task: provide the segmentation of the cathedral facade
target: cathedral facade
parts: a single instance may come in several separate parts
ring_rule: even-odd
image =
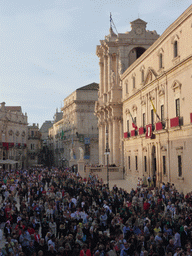
[[[96,53],[99,58],[100,72],[100,78],[98,100],[95,105],[95,113],[98,118],[99,136],[99,165],[106,165],[107,161],[106,156],[106,146],[109,153],[109,164],[114,164],[117,166],[124,166],[123,150],[123,126],[122,83],[120,77],[129,66],[138,58],[156,41],[159,36],[155,31],[150,31],[146,30],[146,22],[140,19],[131,22],[131,31],[121,34],[115,34],[111,26],[109,35],[105,37],[105,39],[100,41],[100,45],[97,46]]]

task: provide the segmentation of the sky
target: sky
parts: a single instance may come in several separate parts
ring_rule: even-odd
[[[124,33],[130,30],[130,23],[138,18],[138,17],[147,22],[147,30],[156,30],[158,34],[162,34],[168,26],[172,24],[191,4],[191,0],[69,0],[0,0],[0,102],[5,102],[7,106],[21,106],[23,113],[27,113],[29,123],[37,123],[41,126],[45,120],[53,120],[53,114],[63,106],[63,100],[74,91],[78,88],[93,82],[99,83],[99,60],[96,54],[96,47],[105,36],[109,34],[110,20],[110,11],[118,33]]]

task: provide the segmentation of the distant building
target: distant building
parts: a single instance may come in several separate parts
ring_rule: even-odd
[[[5,106],[5,102],[1,102],[0,113],[0,160],[12,160],[11,164],[0,164],[4,168],[24,168],[26,167],[27,145],[27,113],[23,114],[22,111],[21,106]]]
[[[49,130],[53,125],[53,121],[45,121],[42,125],[40,129],[41,137],[42,144],[47,144],[47,142],[49,134]]]
[[[70,95],[64,99],[64,107],[62,107],[62,118],[59,122],[54,122],[53,127],[49,129],[49,140],[50,138],[49,146],[53,149],[54,157],[54,164],[57,166],[65,165],[69,165],[69,161],[72,157],[76,165],[80,157],[79,147],[83,148],[85,162],[88,164],[98,164],[98,137],[97,118],[94,114],[94,109],[95,103],[98,99],[98,83],[93,83],[77,89]]]
[[[27,149],[27,166],[34,166],[38,164],[40,164],[39,158],[40,158],[41,140],[41,134],[39,129],[39,125],[34,123],[33,124],[28,126],[28,132]]]

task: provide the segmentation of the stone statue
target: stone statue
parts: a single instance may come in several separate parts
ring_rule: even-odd
[[[79,146],[80,156],[79,160],[83,160],[84,158],[84,150],[80,147]]]
[[[112,87],[115,86],[115,85],[116,81],[115,83],[116,77],[115,73],[112,69],[111,71],[111,85]]]
[[[70,152],[70,160],[74,160],[73,149],[71,149]]]
[[[125,69],[125,67],[124,62],[123,64],[120,60],[119,63],[119,75],[123,74],[123,73]]]

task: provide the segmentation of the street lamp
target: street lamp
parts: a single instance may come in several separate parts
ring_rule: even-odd
[[[108,140],[108,129],[106,126],[106,135],[105,133],[106,137],[106,146],[105,153],[107,156],[107,185],[109,189],[109,156],[110,152]]]

